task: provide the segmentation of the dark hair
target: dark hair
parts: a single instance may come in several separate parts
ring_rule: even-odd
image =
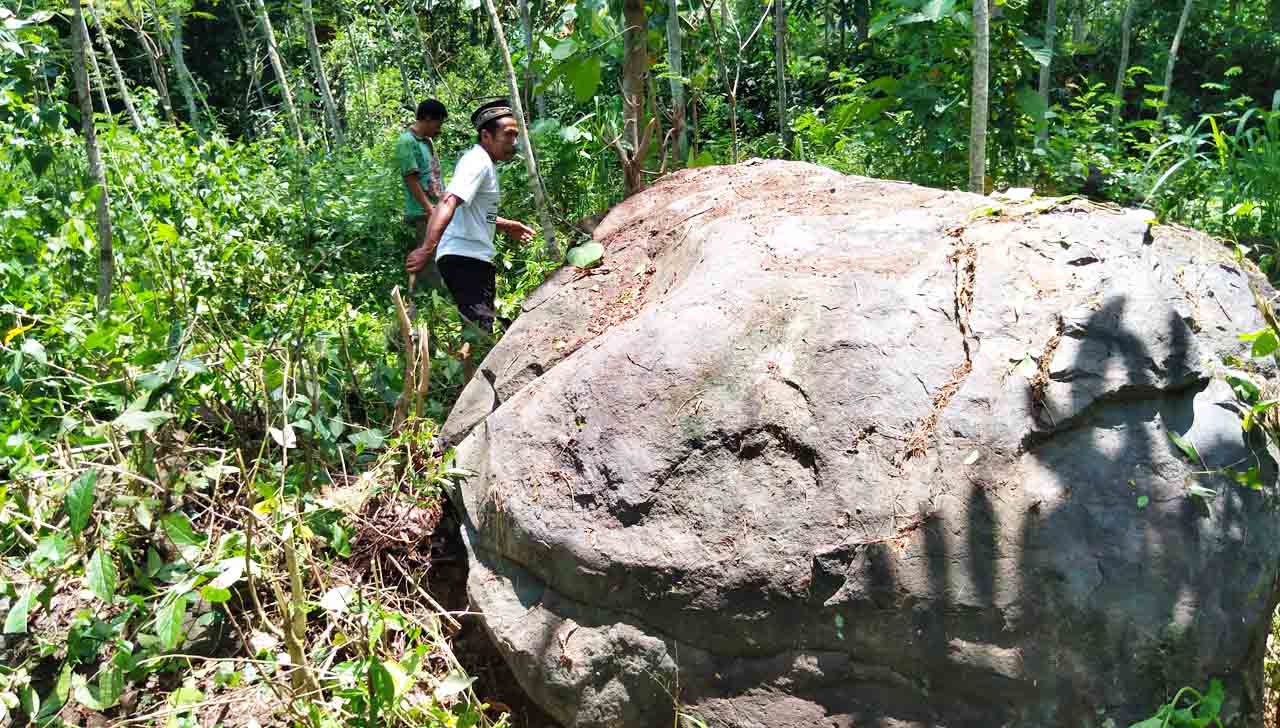
[[[499,122],[506,116],[501,116],[489,120],[477,128],[477,143],[481,143],[483,132],[488,131],[491,135],[497,132]],[[477,108],[473,113],[471,117],[473,124],[482,112],[495,107],[510,107],[510,102],[505,98],[488,102]]]
[[[427,99],[419,104],[416,111],[416,120],[438,120],[443,121],[447,119],[447,111],[443,103],[435,99]]]

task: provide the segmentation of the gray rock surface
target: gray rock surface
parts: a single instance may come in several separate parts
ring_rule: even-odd
[[[1216,243],[1183,230],[1149,226],[1147,213],[1076,202],[1011,204],[991,215],[992,199],[855,177],[800,163],[754,162],[679,172],[613,210],[594,233],[608,250],[602,270],[561,270],[528,301],[525,312],[483,364],[444,427],[470,477],[457,492],[472,560],[468,591],[497,644],[532,697],[567,727],[670,726],[677,709],[716,726],[791,728],[819,726],[1086,726],[1144,718],[1177,687],[1223,678],[1233,712],[1258,708],[1263,649],[1280,575],[1280,521],[1273,508],[1276,462],[1239,426],[1223,359],[1248,355],[1236,334],[1262,327],[1243,272]],[[1219,470],[1260,466],[1265,491],[1246,491]],[[1193,441],[1205,464],[1190,463],[1168,434]],[[1217,491],[1211,500],[1187,496],[1189,483]]]

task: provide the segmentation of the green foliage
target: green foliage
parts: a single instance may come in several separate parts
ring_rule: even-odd
[[[1177,692],[1170,702],[1160,707],[1152,717],[1134,724],[1129,728],[1206,728],[1211,725],[1222,728],[1223,724],[1220,715],[1225,695],[1222,683],[1216,679],[1211,681],[1209,692],[1203,694],[1190,687],[1184,687]]]

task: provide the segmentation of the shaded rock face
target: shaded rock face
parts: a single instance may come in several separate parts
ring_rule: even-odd
[[[461,466],[475,472],[458,490],[472,562],[468,588],[492,635],[530,695],[567,726],[669,726],[677,709],[716,726],[1084,726],[1144,718],[1175,688],[1220,676],[1228,686],[1230,711],[1253,711],[1260,697],[1261,655],[1276,595],[1280,534],[1271,502],[1277,469],[1271,455],[1241,431],[1223,358],[1248,356],[1236,335],[1263,326],[1249,293],[1249,277],[1206,238],[1149,225],[1145,214],[1074,203],[1011,206],[991,216],[989,198],[845,176],[803,163],[752,162],[680,172],[616,208],[594,233],[608,250],[603,270],[562,270],[531,298],[516,325],[487,358],[445,425]],[[1266,489],[1249,492],[1216,469],[1260,466]],[[1193,442],[1205,464],[1189,462],[1168,434]],[[1189,483],[1218,491],[1209,501],[1187,496]]]

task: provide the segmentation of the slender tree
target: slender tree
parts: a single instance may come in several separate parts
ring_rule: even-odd
[[[396,61],[407,109],[415,109],[417,104],[411,88],[409,73],[405,65],[401,54],[395,52],[394,56]],[[378,6],[388,37],[396,48],[402,47],[399,34],[386,11],[379,2]]]
[[[132,18],[136,23],[134,29],[140,43],[145,50],[154,85],[165,117],[171,123],[176,123],[176,117],[173,110],[173,104],[163,66],[160,62],[162,58],[160,48],[153,42],[146,32],[145,17],[133,4],[132,0],[126,0],[126,5]]]
[[[186,103],[190,124],[196,129],[198,133],[203,134],[204,127],[203,120],[199,113],[196,101],[194,86],[194,79],[185,62],[185,55],[183,45],[183,15],[180,7],[174,5],[170,15],[171,28],[169,36],[171,53],[180,90]]]
[[[1047,0],[1045,28],[1045,46],[1047,54],[1046,60],[1040,64],[1039,85],[1039,93],[1042,103],[1042,108],[1047,110],[1049,106],[1052,77],[1051,72],[1052,59],[1056,49],[1057,17],[1057,0]],[[1037,145],[1042,146],[1047,142],[1048,134],[1048,119],[1041,119],[1037,133]]]
[[[131,123],[135,130],[141,130],[143,123],[139,114],[133,103],[130,91],[125,78],[113,49],[110,36],[95,8],[90,5],[90,12],[94,15],[95,24],[99,29],[98,37],[103,47],[111,67],[115,84],[122,102],[125,107]]]
[[[91,176],[100,192],[96,200],[97,226],[99,249],[99,269],[97,295],[97,309],[100,317],[105,317],[109,311],[111,291],[114,274],[114,262],[112,228],[109,206],[110,195],[98,145],[92,100],[86,70],[89,41],[80,0],[71,0],[73,18],[71,37],[75,60],[74,71],[80,110],[81,122]]]
[[[1160,108],[1157,113],[1157,119],[1162,118],[1169,102],[1174,75],[1174,71],[1181,40],[1191,12],[1194,0],[1185,0],[1179,21],[1170,49],[1168,58]]]
[[[1074,0],[1072,16],[1072,41],[1073,45],[1078,46],[1084,44],[1087,40],[1088,33],[1087,18],[1087,0]]]
[[[969,143],[969,191],[979,194],[985,194],[986,159],[986,142],[989,107],[989,72],[990,14],[987,0],[975,0],[972,14],[973,42],[970,145]]]
[[[92,38],[87,27],[87,21],[82,13],[80,17],[81,31],[88,44],[84,48],[92,76],[92,85],[96,87],[103,113],[110,117],[112,113],[104,79],[92,42]]]
[[[670,83],[672,98],[673,123],[677,152],[681,163],[688,158],[688,135],[685,116],[685,92],[683,80],[682,38],[679,14],[679,0],[668,0],[667,34],[668,46],[668,64],[671,74]]]
[[[259,53],[257,43],[252,41],[246,29],[238,7],[240,0],[230,0],[229,4],[242,44],[246,50],[243,59],[246,76],[250,77],[252,87],[258,99],[260,108],[265,109],[268,105],[261,86],[259,71]],[[246,92],[246,102],[249,96]]]
[[[1121,46],[1114,91],[1115,99],[1111,114],[1111,124],[1118,134],[1120,123],[1121,112],[1124,105],[1125,89],[1125,81],[1127,74],[1130,57],[1131,25],[1136,0],[1126,0],[1123,12],[1121,26]]]
[[[277,78],[291,129],[299,144],[303,143],[303,135],[299,116],[293,98],[283,64],[280,58],[273,28],[263,0],[255,0],[255,8],[266,45],[268,55],[274,72]]]
[[[343,132],[339,121],[336,104],[332,95],[324,69],[315,28],[312,0],[303,0],[303,10],[306,40],[311,61],[321,95],[327,121],[333,135],[334,143],[338,146],[343,145]]]
[[[533,25],[529,5],[529,0],[519,0],[517,5],[522,31],[522,38],[525,46],[523,96],[522,101],[527,105],[533,104],[539,118],[543,115],[544,109],[534,101],[535,82],[536,82],[533,66],[534,43],[533,38]]]
[[[631,161],[629,165],[624,158],[624,169],[626,194],[630,195],[643,189],[644,183],[641,166],[647,153],[647,144],[641,144],[645,139],[644,113],[648,83],[647,17],[644,0],[623,0],[624,39],[624,54],[622,84],[623,100],[623,142]]]
[[[779,128],[779,132],[783,147],[790,153],[792,145],[791,134],[788,118],[788,99],[786,79],[787,53],[787,17],[785,0],[774,0],[775,36],[775,60],[776,82]]]
[[[736,38],[732,46],[735,52],[734,61],[734,71],[732,77],[728,74],[728,66],[724,57],[721,29],[717,29],[712,13],[711,0],[702,0],[705,18],[710,30],[718,64],[718,69],[729,100],[729,105],[731,132],[731,161],[736,164],[738,159],[737,97],[744,59],[743,54],[758,35],[773,6],[767,5],[755,27],[746,40],[742,39],[739,28],[730,11],[726,0],[720,2],[721,20],[726,29],[732,29]]]
[[[498,43],[508,77],[511,101],[520,130],[520,135],[528,176],[528,181],[537,207],[545,243],[545,254],[552,259],[560,256],[560,252],[556,242],[555,230],[545,189],[537,167],[536,159],[519,91],[519,84],[504,31],[496,8],[492,0],[483,0],[491,21],[493,34]]]

